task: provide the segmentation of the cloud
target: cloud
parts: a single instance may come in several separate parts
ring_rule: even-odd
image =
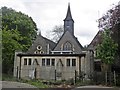
[[[58,25],[63,24],[63,20],[66,16],[68,4],[68,0],[1,0],[0,6],[5,6],[10,7],[18,11],[20,11],[32,17],[33,19],[36,23],[38,28],[40,29],[43,36],[46,36],[47,32],[51,31],[55,25]],[[89,44],[98,31],[99,30],[97,26],[98,26],[98,22],[95,21],[100,18],[106,11],[107,10],[112,7],[112,4],[115,3],[115,4],[118,3],[119,0],[69,0],[71,7],[72,16],[75,22],[75,26],[74,28],[76,37],[78,37],[78,39],[82,45]]]

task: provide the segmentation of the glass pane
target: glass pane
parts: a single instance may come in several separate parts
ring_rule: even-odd
[[[31,62],[31,58],[29,58],[29,62],[28,65],[31,65],[32,61]]]
[[[51,65],[54,66],[55,66],[55,59],[52,59],[51,61]]]
[[[76,66],[76,59],[72,59],[72,66]]]
[[[27,65],[27,58],[24,58],[24,65]]]
[[[70,59],[67,59],[67,66],[70,66]]]
[[[50,59],[47,59],[46,64],[48,66],[50,66]]]
[[[45,66],[45,59],[42,59],[42,66]]]

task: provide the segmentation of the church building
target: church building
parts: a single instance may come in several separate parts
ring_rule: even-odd
[[[58,42],[56,43],[44,37],[40,34],[38,35],[36,39],[28,50],[28,51],[24,53],[22,52],[15,52],[14,69],[14,76],[19,78],[28,79],[32,79],[37,78],[35,79],[53,80],[65,80],[74,79],[76,74],[76,76],[80,76],[83,72],[85,76],[85,78],[89,78],[94,69],[93,60],[93,52],[90,50],[84,50],[83,46],[80,43],[77,39],[74,34],[74,21],[72,17],[70,6],[70,4],[69,3],[66,16],[64,20],[64,32],[62,36]]]

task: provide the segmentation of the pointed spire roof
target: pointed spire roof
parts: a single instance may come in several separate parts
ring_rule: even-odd
[[[65,17],[64,22],[66,20],[70,20],[74,21],[72,18],[71,10],[70,7],[70,3],[68,3],[68,8],[66,18]]]

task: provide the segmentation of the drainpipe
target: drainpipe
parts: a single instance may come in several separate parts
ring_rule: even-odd
[[[21,79],[21,60],[22,56],[20,56],[20,61],[19,72],[19,79]]]
[[[79,79],[80,81],[81,69],[81,56],[79,56]]]

